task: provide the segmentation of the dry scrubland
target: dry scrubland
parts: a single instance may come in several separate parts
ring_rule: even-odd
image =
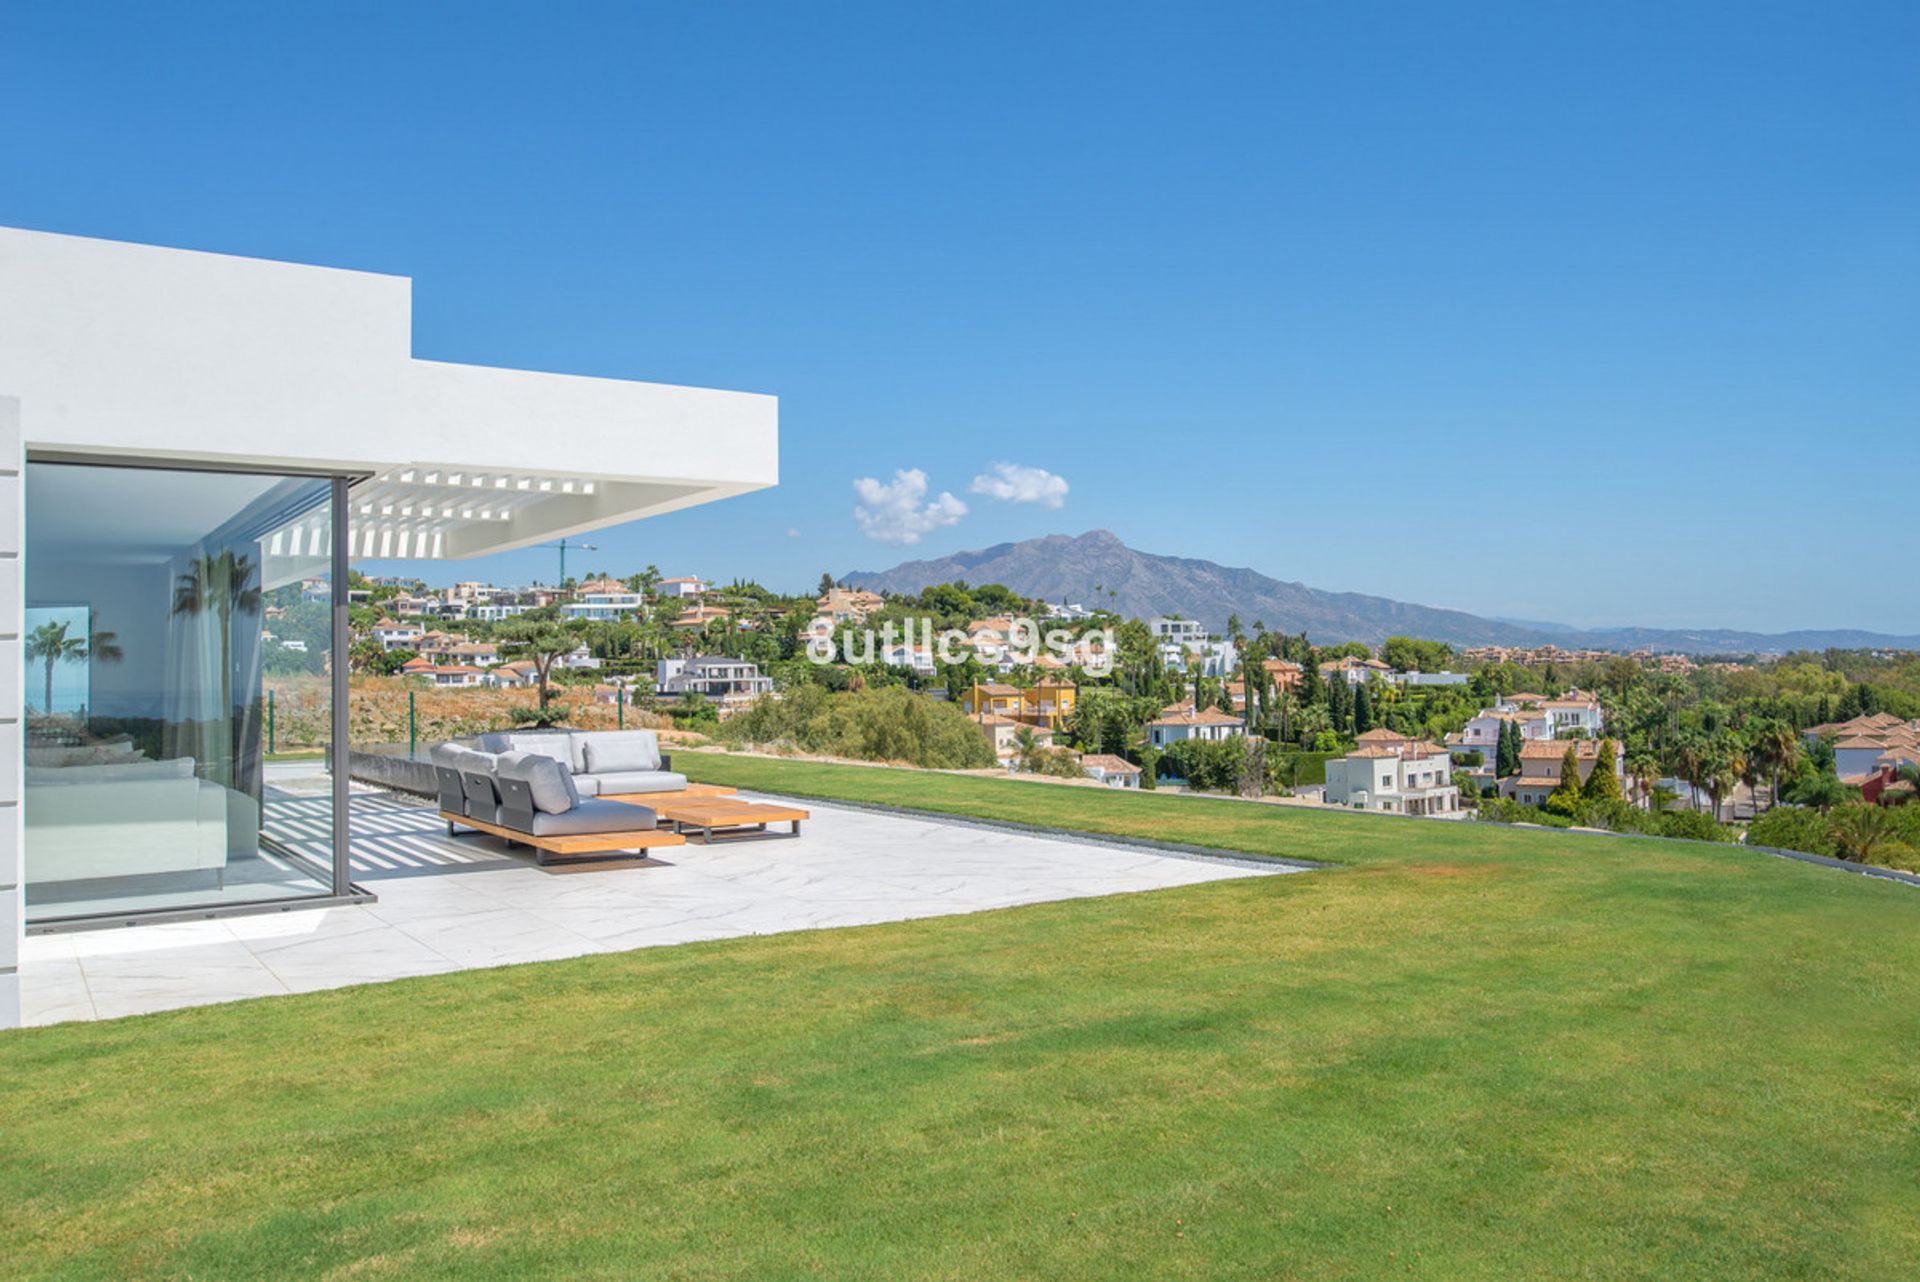
[[[538,705],[532,689],[427,689],[407,679],[357,676],[351,679],[350,732],[354,745],[406,743],[408,737],[409,693],[413,695],[418,741],[430,743],[523,724],[526,712]],[[265,685],[275,695],[275,750],[285,752],[324,746],[329,703],[324,677],[272,678]],[[568,708],[568,724],[580,729],[614,729],[620,714],[614,705],[594,703],[590,690],[556,686],[552,701]],[[663,728],[671,725],[667,718],[629,706],[624,713],[627,728]]]

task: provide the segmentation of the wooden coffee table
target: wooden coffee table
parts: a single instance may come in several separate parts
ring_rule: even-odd
[[[802,821],[811,817],[808,811],[792,807],[745,801],[729,796],[718,796],[654,799],[639,803],[652,806],[661,818],[670,822],[675,832],[683,834],[690,829],[699,830],[706,845],[719,840],[746,837],[799,837]],[[769,832],[768,824],[789,821],[790,831],[784,834]]]

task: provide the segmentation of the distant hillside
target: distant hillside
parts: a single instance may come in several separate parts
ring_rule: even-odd
[[[1196,618],[1217,633],[1236,612],[1246,628],[1259,619],[1271,630],[1307,634],[1318,643],[1358,639],[1376,644],[1389,635],[1414,635],[1461,644],[1538,644],[1549,639],[1547,633],[1463,613],[1358,594],[1329,592],[1277,580],[1246,568],[1229,568],[1205,560],[1169,557],[1135,551],[1110,532],[1099,530],[1077,537],[1057,535],[924,561],[910,562],[885,571],[851,573],[845,582],[873,590],[912,593],[939,582],[1000,583],[1025,596],[1095,605],[1144,619],[1161,613]]]
[[[1110,532],[1099,530],[1076,537],[1056,535],[843,576],[847,584],[879,591],[915,593],[932,584],[960,580],[975,584],[1000,583],[1025,596],[1104,607],[1141,619],[1163,614],[1196,618],[1214,632],[1222,631],[1230,614],[1237,614],[1247,629],[1258,619],[1272,631],[1304,632],[1318,644],[1357,640],[1376,645],[1389,635],[1412,635],[1464,646],[1557,644],[1566,648],[1652,649],[1692,653],[1784,653],[1794,649],[1877,648],[1920,649],[1920,637],[1897,637],[1854,630],[1806,631],[1773,635],[1725,630],[1616,629],[1583,631],[1556,624],[1505,621],[1362,594],[1330,592],[1199,559],[1167,557],[1133,550]]]

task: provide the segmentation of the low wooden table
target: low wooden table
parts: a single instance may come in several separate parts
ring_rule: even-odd
[[[458,825],[505,839],[510,849],[515,843],[534,848],[539,865],[549,865],[551,855],[566,862],[585,862],[593,858],[637,857],[647,849],[685,845],[685,838],[677,832],[638,830],[599,834],[536,835],[508,827],[442,811],[440,817],[448,822],[450,832]]]
[[[670,822],[676,834],[683,834],[689,829],[699,829],[705,844],[711,844],[718,840],[750,836],[799,837],[801,822],[811,817],[807,810],[764,803],[744,801],[732,796],[715,796],[662,799],[659,793],[638,803],[652,807],[661,818]],[[785,834],[768,832],[768,823],[789,822],[792,828]]]
[[[689,784],[686,788],[677,790],[641,793],[624,793],[604,794],[600,799],[635,805],[657,808],[657,803],[668,803],[697,799],[734,796],[737,790],[733,787],[718,785]]]

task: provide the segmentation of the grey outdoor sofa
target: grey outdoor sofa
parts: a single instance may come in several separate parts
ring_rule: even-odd
[[[652,836],[659,825],[657,813],[647,806],[599,799],[604,795],[678,791],[686,787],[685,777],[668,771],[652,731],[482,735],[482,743],[499,751],[477,750],[449,742],[431,749],[441,813],[452,834],[463,825],[529,844],[544,852],[575,853],[594,843],[580,840],[597,837],[609,851],[663,843]],[[573,761],[604,766],[600,773],[574,773]]]

